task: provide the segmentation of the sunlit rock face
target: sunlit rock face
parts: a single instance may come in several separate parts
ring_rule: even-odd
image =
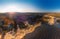
[[[16,18],[17,22],[17,23],[22,22],[27,23],[28,25],[29,26],[25,29],[19,29],[18,27],[17,32],[14,36],[13,33],[14,33],[13,30],[11,34],[11,31],[7,32],[5,36],[4,35],[4,39],[22,39],[26,34],[31,33],[35,30],[36,27],[40,26],[40,23],[39,23],[32,25],[31,25],[26,22],[27,19],[26,18],[24,15],[19,15],[17,19]],[[5,18],[6,22],[8,21],[8,23],[11,22],[11,21],[7,19],[7,21]],[[19,18],[19,19],[18,20],[18,18]]]
[[[54,19],[55,17],[47,15],[44,15],[43,20],[47,22],[49,23],[47,24],[53,25],[54,23]]]
[[[28,25],[31,26],[26,29],[21,29],[21,30],[18,28],[17,32],[14,36],[13,33],[11,35],[10,32],[6,33],[5,37],[3,38],[6,39],[22,39],[26,34],[31,33],[36,29],[34,28],[36,28],[41,25],[40,23],[36,24],[34,26],[32,25]]]
[[[50,19],[48,23],[51,25],[54,24],[54,17],[52,16],[50,16]]]
[[[39,33],[42,35],[39,30],[40,30],[40,28],[38,28],[38,30],[36,30],[36,33],[34,32],[37,27],[42,27],[40,26],[42,24],[39,22],[39,23],[35,23],[34,25],[31,25],[28,23],[26,22],[27,20],[25,15],[19,15],[16,19],[18,24],[19,22],[23,22],[28,24],[28,27],[24,29],[19,29],[19,26],[15,35],[13,35],[15,33],[12,31],[12,34],[11,31],[6,33],[6,34],[5,36],[4,39],[21,39],[24,38],[24,36],[26,36],[27,34],[33,33],[36,36],[37,35],[37,38]],[[43,19],[45,22],[48,22],[48,24],[53,25],[54,24],[54,16],[50,16],[50,15],[44,15]],[[47,34],[47,31],[46,34],[45,34],[45,32],[43,33],[45,35]],[[51,28],[49,27],[48,29]],[[38,34],[35,34],[38,33]],[[33,38],[32,36],[31,37]],[[20,18],[18,19],[18,18]],[[43,28],[44,29],[44,28]],[[51,29],[52,30],[52,29]],[[39,32],[38,31],[39,31]],[[34,32],[34,33],[33,33]],[[1,37],[1,36],[0,36]]]

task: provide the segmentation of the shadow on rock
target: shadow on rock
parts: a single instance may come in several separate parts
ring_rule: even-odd
[[[36,28],[35,31],[34,31],[31,33],[25,35],[22,39],[58,39],[54,37],[56,37],[57,30],[56,27],[52,26],[54,25],[50,25],[46,24],[48,25],[44,24],[43,25]]]

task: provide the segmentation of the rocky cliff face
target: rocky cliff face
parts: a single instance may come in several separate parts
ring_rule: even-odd
[[[31,33],[35,30],[35,28],[39,26],[40,24],[41,23],[37,24],[33,26],[34,25],[29,25],[29,27],[25,29],[19,29],[18,27],[17,32],[14,36],[14,32],[12,31],[11,33],[11,31],[7,33],[6,34],[4,38],[5,39],[22,39],[26,34]],[[1,39],[2,34],[1,36],[0,34],[0,39]]]

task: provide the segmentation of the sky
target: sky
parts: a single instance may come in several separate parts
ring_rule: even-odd
[[[16,11],[19,12],[60,12],[60,0],[0,0],[0,12],[12,12],[10,11],[14,12]]]

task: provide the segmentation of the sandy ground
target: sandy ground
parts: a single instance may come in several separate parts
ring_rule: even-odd
[[[25,35],[34,31],[36,27],[37,27],[41,24],[40,23],[33,26],[31,25],[28,26],[31,26],[26,29],[23,29],[21,30],[18,28],[17,32],[14,36],[13,33],[11,35],[10,32],[6,33],[6,34],[4,38],[5,39],[22,39]],[[0,39],[1,39],[1,35],[0,34]]]

